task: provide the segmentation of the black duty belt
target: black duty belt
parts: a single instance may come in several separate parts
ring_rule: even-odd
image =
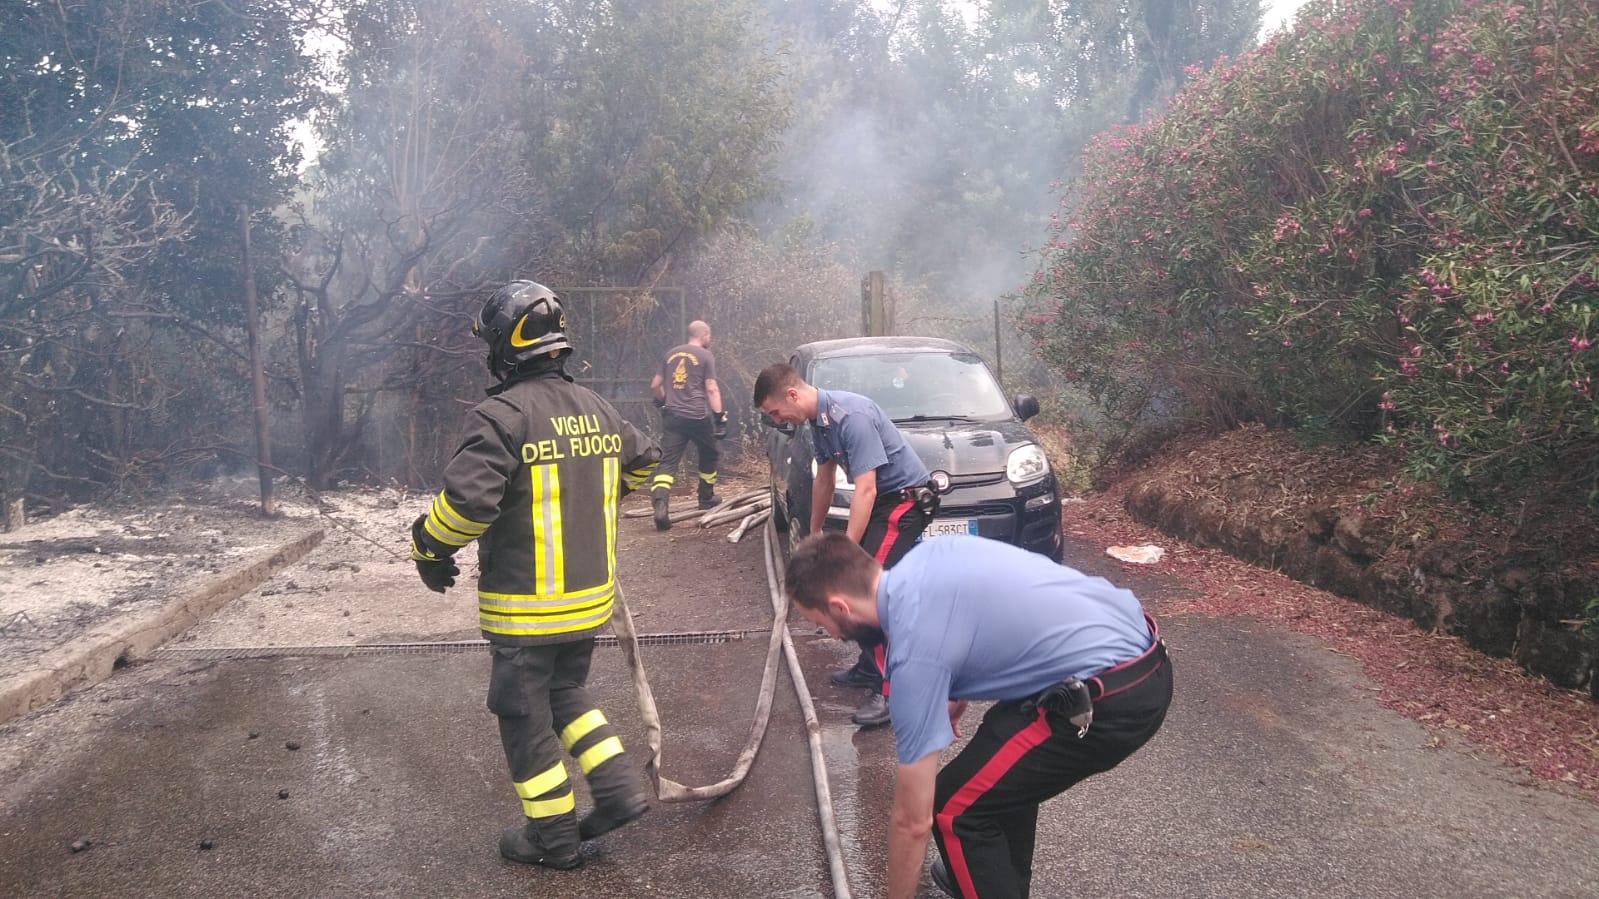
[[[1070,678],[1019,701],[1019,706],[1024,714],[1032,714],[1039,707],[1065,713],[1115,695],[1135,687],[1157,672],[1166,661],[1167,653],[1164,643],[1159,636],[1158,623],[1145,612],[1145,619],[1153,639],[1150,648],[1139,656],[1085,679]]]
[[[1160,637],[1157,622],[1146,612],[1144,616],[1153,640],[1150,648],[1138,657],[1122,663],[1084,680],[1093,701],[1098,701],[1133,688],[1157,672],[1167,660],[1166,647]]]

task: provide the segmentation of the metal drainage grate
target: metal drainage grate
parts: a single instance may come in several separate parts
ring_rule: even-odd
[[[162,647],[152,653],[151,658],[158,661],[197,660],[223,660],[278,657],[342,657],[368,655],[425,655],[483,651],[489,645],[485,639],[459,641],[251,647]],[[705,645],[740,641],[751,635],[769,634],[769,628],[740,630],[686,632],[657,634],[640,634],[637,641],[642,645]],[[614,634],[603,634],[594,638],[597,646],[615,647],[619,641]]]

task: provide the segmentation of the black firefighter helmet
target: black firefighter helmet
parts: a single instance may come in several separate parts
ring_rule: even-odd
[[[572,351],[565,331],[566,322],[561,301],[550,288],[532,281],[516,280],[508,283],[493,293],[474,322],[473,331],[489,345],[488,367],[496,380],[505,381],[522,365],[544,357],[555,360]]]

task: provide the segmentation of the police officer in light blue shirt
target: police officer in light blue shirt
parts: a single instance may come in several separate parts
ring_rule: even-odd
[[[881,407],[867,397],[845,391],[822,390],[817,388],[817,412],[811,421],[817,466],[830,463],[839,465],[853,482],[859,473],[874,472],[876,493],[880,495],[926,486],[931,478],[928,470]],[[817,516],[813,508],[813,524]]]
[[[930,473],[885,412],[870,398],[845,391],[822,390],[806,383],[792,366],[779,363],[761,371],[754,386],[754,403],[778,424],[810,424],[817,466],[812,489],[810,533],[821,532],[834,493],[836,473],[841,469],[854,485],[845,534],[884,567],[892,567],[920,538],[937,507],[936,495],[930,487]],[[851,717],[863,727],[889,723],[888,686],[882,674],[884,652],[881,641],[860,641],[861,653],[854,666],[831,675],[834,685],[869,687],[874,693]]]
[[[886,571],[851,542],[833,533],[809,538],[794,549],[784,587],[806,618],[837,637],[856,639],[886,636],[890,705],[899,758],[889,843],[889,897],[915,897],[930,832],[941,852],[932,877],[945,892],[972,899],[1028,896],[1038,804],[1089,776],[1110,769],[1144,745],[1160,727],[1172,696],[1172,668],[1154,623],[1131,592],[1014,546],[973,536],[933,537],[909,551],[893,570]],[[943,770],[938,767],[939,754],[956,740],[959,717],[970,700],[995,701],[966,747]]]

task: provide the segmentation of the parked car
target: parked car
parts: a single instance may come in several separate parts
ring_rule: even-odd
[[[1056,478],[1038,441],[1024,422],[1040,411],[1036,398],[1023,394],[1009,400],[981,358],[965,346],[949,340],[917,337],[868,337],[814,342],[797,347],[790,361],[807,382],[819,388],[850,391],[872,398],[885,410],[926,465],[941,499],[940,509],[923,536],[957,533],[974,534],[1018,545],[1061,561],[1061,507]],[[779,427],[769,420],[768,454],[775,524],[793,541],[808,534],[811,516],[812,486],[816,469],[810,425]],[[853,488],[840,467],[824,528],[844,530]]]

